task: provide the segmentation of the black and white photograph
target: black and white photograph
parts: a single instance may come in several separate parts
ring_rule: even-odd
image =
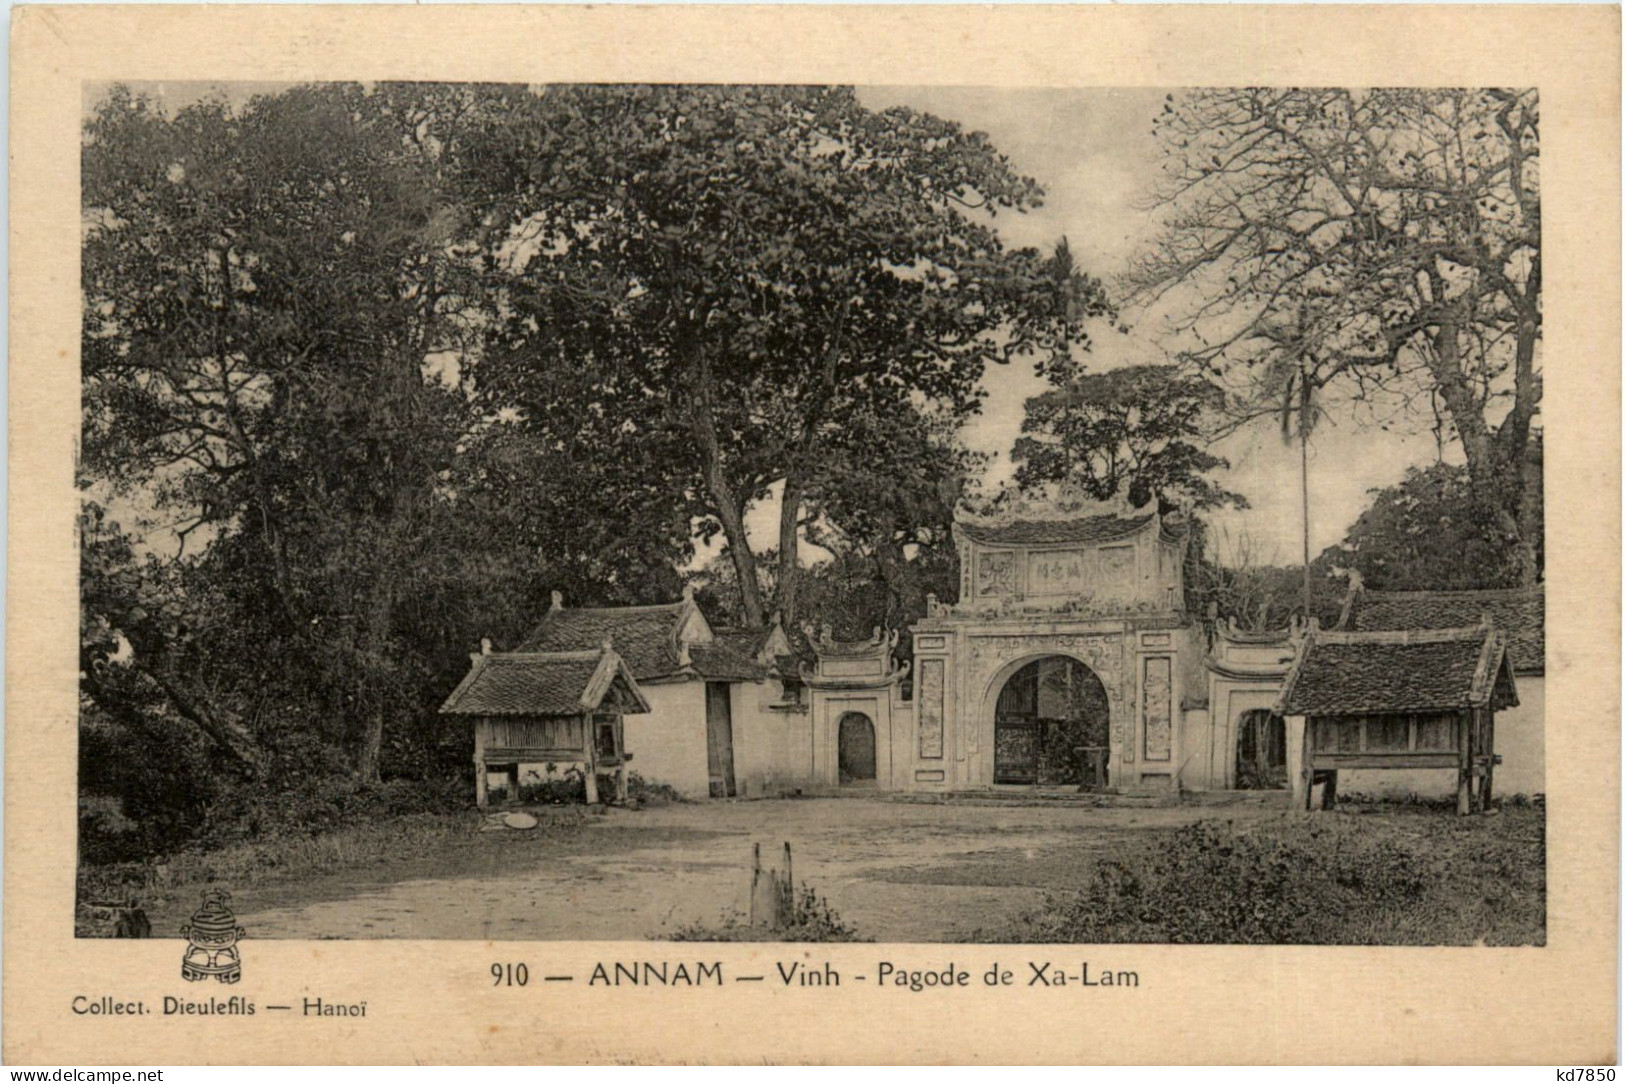
[[[80,141],[76,938],[188,937],[187,978],[238,978],[237,939],[1541,947],[1548,941],[1541,94],[1534,86],[1060,87],[449,82],[85,82]],[[1133,985],[1136,972],[1083,966],[1085,982]]]

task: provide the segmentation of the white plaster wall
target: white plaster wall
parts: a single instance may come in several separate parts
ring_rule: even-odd
[[[1304,750],[1307,722],[1305,716],[1285,716],[1284,723],[1286,766],[1293,809],[1305,809],[1307,799],[1303,777],[1304,759]]]
[[[734,740],[735,781],[739,797],[754,798],[783,793],[800,783],[791,761],[790,748],[791,728],[799,724],[802,717],[796,713],[770,710],[769,706],[780,692],[777,682],[740,682],[731,684],[730,700]]]
[[[1496,768],[1494,790],[1503,797],[1521,793],[1531,795],[1546,792],[1544,752],[1545,716],[1544,681],[1543,675],[1528,675],[1516,679],[1519,706],[1495,714],[1495,750],[1503,756],[1503,763]]]
[[[667,684],[643,684],[639,685],[652,709],[648,714],[631,714],[624,717],[624,748],[634,756],[628,768],[649,781],[669,784],[686,797],[703,800],[709,796],[704,683],[696,681]]]
[[[791,793],[811,787],[815,781],[813,764],[814,722],[813,709],[810,705],[802,710],[782,712],[781,730],[783,745],[783,782],[780,792]],[[811,690],[803,690],[803,702],[812,700]]]
[[[946,787],[950,765],[943,757],[924,761],[918,758],[918,736],[915,703],[897,700],[894,688],[890,705],[891,725],[891,788],[899,790],[916,789],[942,789]],[[944,772],[942,782],[915,782],[915,769],[930,771]]]
[[[1504,759],[1494,772],[1494,795],[1504,798],[1517,794],[1532,795],[1545,792],[1544,759],[1544,684],[1542,676],[1533,675],[1516,678],[1520,705],[1495,713],[1495,749]],[[1455,797],[1457,783],[1454,769],[1380,770],[1347,770],[1339,772],[1338,787],[1340,794],[1355,793],[1388,797],[1401,797],[1411,794],[1426,798]]]
[[[1205,709],[1191,708],[1181,713],[1180,727],[1182,732],[1178,741],[1178,751],[1181,758],[1179,778],[1181,786],[1195,790],[1214,789],[1216,785],[1210,775],[1208,754],[1213,730],[1209,711]]]

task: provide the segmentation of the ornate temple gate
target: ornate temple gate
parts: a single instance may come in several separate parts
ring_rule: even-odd
[[[1180,783],[1186,689],[1197,684],[1183,676],[1204,654],[1197,625],[1184,612],[1182,567],[1186,536],[1183,525],[1150,509],[1080,504],[1007,507],[993,516],[956,512],[955,529],[961,575],[958,601],[948,606],[929,599],[926,616],[912,628],[915,669],[913,763],[904,783],[952,788],[1047,784],[1056,779],[1080,786],[1161,789]],[[1098,682],[1097,726],[1088,735],[1039,701],[1023,668],[1043,658],[1069,659]]]
[[[829,629],[805,629],[817,665],[801,669],[801,682],[812,693],[807,730],[792,745],[809,750],[809,777],[817,787],[847,785],[868,771],[855,731],[842,741],[842,716],[859,711],[873,721],[876,783],[885,789],[938,790],[1033,785],[1160,790],[1181,786],[1191,721],[1206,719],[1205,700],[1188,712],[1186,691],[1206,688],[1199,669],[1205,648],[1198,625],[1184,611],[1182,572],[1186,535],[1183,524],[1151,508],[1052,506],[1031,511],[1017,502],[991,518],[957,511],[954,530],[962,570],[958,601],[948,605],[929,596],[925,616],[912,627],[912,665],[898,657],[898,634],[876,631],[867,641],[837,641]],[[1086,698],[1059,708],[1058,693],[1038,687],[1050,675]]]
[[[997,625],[982,629],[964,629],[958,666],[965,690],[959,714],[958,746],[965,752],[962,786],[1058,784],[1052,774],[1038,771],[1046,755],[1046,736],[1050,737],[1050,757],[1059,719],[1053,707],[1040,709],[1035,682],[1040,674],[1027,671],[1051,659],[1092,681],[1098,692],[1097,712],[1103,717],[1092,741],[1072,741],[1073,749],[1065,752],[1088,765],[1088,776],[1077,783],[1104,787],[1130,758],[1129,706],[1134,700],[1132,677],[1124,663],[1125,632],[1060,626],[1046,622],[1055,631],[1009,631]]]

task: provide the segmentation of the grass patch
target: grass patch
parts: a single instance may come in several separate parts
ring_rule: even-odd
[[[315,834],[280,836],[264,840],[229,844],[213,850],[181,852],[162,862],[123,862],[80,866],[77,879],[76,936],[112,936],[97,918],[110,905],[154,912],[198,898],[200,885],[221,884],[236,890],[282,880],[297,880],[394,863],[475,842],[482,835],[483,814],[471,810],[454,813],[413,814],[345,825]],[[584,826],[588,814],[577,806],[531,810],[541,821],[535,830],[490,833],[518,843],[573,835]]]
[[[1544,804],[1526,805],[1508,804],[1497,817],[1456,817],[1452,804],[1359,805],[1327,814],[1294,814],[1250,823],[1210,820],[1134,841],[1116,857],[1099,863],[1089,884],[1081,892],[1049,893],[1041,906],[1021,916],[1009,929],[978,931],[970,940],[1009,942],[1428,945],[1543,945],[1545,941]]]

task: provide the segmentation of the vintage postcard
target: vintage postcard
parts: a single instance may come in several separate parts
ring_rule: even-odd
[[[1616,1052],[1619,759],[1619,12],[1617,8],[27,7],[13,31],[10,557],[7,673],[4,1054],[9,1063],[524,1062],[1613,1062]]]

